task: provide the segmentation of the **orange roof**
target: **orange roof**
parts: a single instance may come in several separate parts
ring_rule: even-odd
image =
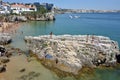
[[[34,6],[30,5],[18,4],[12,4],[11,7],[15,7],[26,8],[37,8],[33,5]]]
[[[11,7],[18,7],[25,8],[25,5],[21,4],[12,4]]]

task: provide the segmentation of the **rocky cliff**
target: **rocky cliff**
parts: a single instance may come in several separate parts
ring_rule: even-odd
[[[28,19],[24,16],[13,15],[9,15],[11,16],[6,17],[6,21],[13,22],[18,21],[22,22],[26,22],[27,20]]]
[[[88,35],[61,35],[57,36],[53,35],[44,35],[42,36],[34,37],[30,36],[26,36],[25,39],[28,49],[32,51],[33,53],[37,55],[40,60],[46,60],[46,62],[44,64],[48,65],[46,66],[54,67],[62,71],[67,72],[74,74],[78,74],[79,70],[80,70],[84,67],[92,67],[90,68],[96,67],[100,65],[109,66],[113,66],[115,65],[117,61],[115,56],[120,54],[119,51],[118,43],[115,41],[111,40],[107,37],[102,36]]]
[[[53,13],[47,13],[45,14],[39,14],[27,15],[25,16],[29,19],[27,20],[40,21],[54,21],[55,19],[55,17]]]

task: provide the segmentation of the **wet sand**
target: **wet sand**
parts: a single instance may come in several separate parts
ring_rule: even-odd
[[[7,68],[6,72],[0,73],[0,80],[54,80],[52,79],[56,80],[57,79],[57,75],[56,77],[55,74],[49,70],[43,67],[40,62],[37,61],[34,57],[30,58],[30,62],[27,61],[27,57],[23,54],[23,55],[12,56],[10,59],[10,61],[11,62],[7,63]],[[24,69],[26,70],[22,70],[24,71],[22,72],[19,71],[23,69]]]
[[[0,32],[11,33],[16,33],[16,31],[20,25],[20,23],[13,23],[7,22],[3,22],[2,28],[1,26],[0,28]]]

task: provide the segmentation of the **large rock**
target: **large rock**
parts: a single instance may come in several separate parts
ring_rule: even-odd
[[[111,40],[107,37],[102,36],[84,35],[61,35],[57,36],[53,35],[46,35],[42,36],[34,37],[31,36],[25,37],[25,40],[27,44],[29,50],[30,50],[35,54],[37,55],[39,59],[50,61],[52,62],[47,62],[43,64],[49,64],[52,68],[53,66],[63,71],[75,74],[78,74],[78,71],[84,67],[90,67],[92,68],[96,66],[103,65],[107,65],[107,66],[111,64],[115,64],[116,62],[116,55],[120,54],[119,51],[118,43],[115,41]]]
[[[13,22],[18,21],[22,21],[23,22],[27,21],[27,18],[24,16],[19,16],[13,15],[15,16],[10,16],[8,17],[9,21]]]
[[[12,40],[12,38],[10,34],[6,33],[0,33],[0,44],[7,44],[11,42]]]
[[[52,21],[50,20],[54,21],[55,19],[55,17],[53,13],[46,13],[46,17],[48,21],[49,20]]]
[[[35,19],[38,21],[54,21],[55,19],[55,17],[53,13],[48,13],[44,14],[40,16],[39,16]]]
[[[6,70],[6,65],[0,65],[0,73],[3,72],[7,71]]]
[[[6,63],[10,61],[9,58],[5,57],[0,57],[0,61],[3,63]]]

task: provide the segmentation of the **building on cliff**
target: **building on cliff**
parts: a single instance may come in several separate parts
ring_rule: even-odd
[[[42,6],[46,9],[51,11],[54,5],[53,4],[43,3],[39,5],[41,5]]]
[[[46,10],[51,11],[54,5],[54,4],[45,3],[41,3],[41,4],[38,2],[34,2],[34,4],[37,8],[37,10],[39,10],[41,6],[45,8]]]
[[[10,5],[7,3],[0,1],[0,14],[9,14],[11,12]]]
[[[37,11],[37,9],[35,5],[30,4],[26,4],[14,3],[15,4],[11,4],[11,7],[12,13],[21,14],[23,12],[28,12]]]

